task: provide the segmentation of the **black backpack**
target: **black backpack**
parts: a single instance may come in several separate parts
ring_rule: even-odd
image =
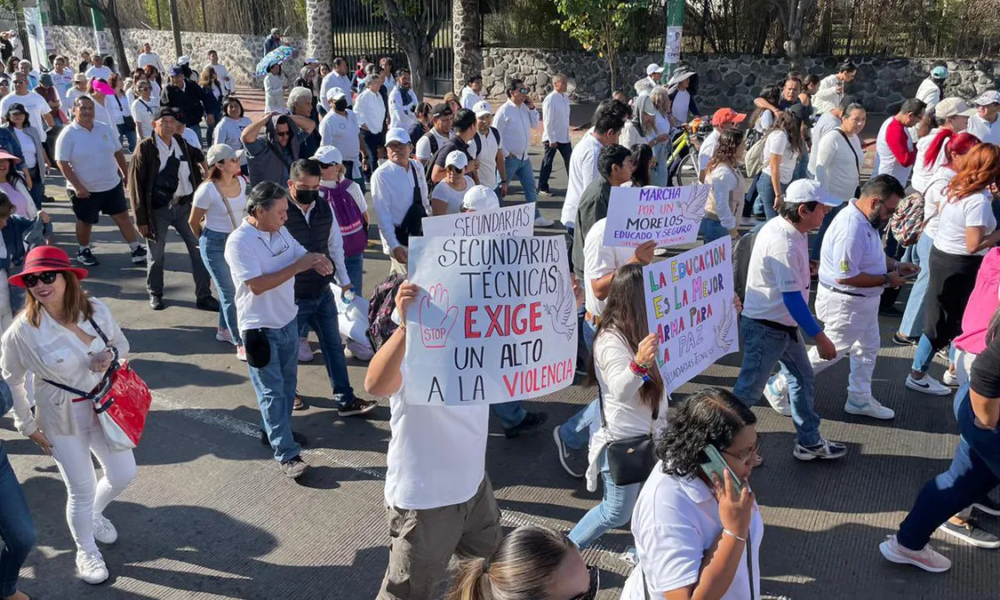
[[[733,259],[734,291],[741,301],[745,301],[746,289],[750,260],[756,239],[757,232],[752,232],[739,238],[733,247],[732,256]]]
[[[433,189],[435,184],[432,180],[432,172],[440,150],[440,146],[437,138],[432,130],[424,134],[424,137],[428,138],[431,151],[431,155],[427,162],[424,164],[425,178],[427,184],[428,192],[429,194]]]
[[[395,308],[395,296],[399,287],[406,278],[406,274],[392,273],[386,279],[376,286],[369,300],[368,318],[370,325],[366,333],[373,351],[377,352],[382,345],[389,339],[398,326],[392,319]]]

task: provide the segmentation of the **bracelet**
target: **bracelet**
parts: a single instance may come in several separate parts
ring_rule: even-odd
[[[651,381],[648,373],[648,368],[640,365],[633,359],[630,363],[629,367],[633,374],[641,378],[644,382]]]
[[[722,530],[723,534],[728,535],[745,544],[747,543],[747,539],[740,536],[725,528]]]

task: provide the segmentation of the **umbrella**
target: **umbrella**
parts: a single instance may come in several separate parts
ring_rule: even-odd
[[[255,71],[255,76],[260,77],[264,75],[275,65],[282,64],[291,58],[295,51],[291,46],[281,46],[266,54],[257,65]]]

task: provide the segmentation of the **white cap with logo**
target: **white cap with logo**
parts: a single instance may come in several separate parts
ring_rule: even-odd
[[[492,111],[489,102],[483,100],[478,102],[474,105],[472,110],[475,114],[477,118],[487,115],[491,115]]]

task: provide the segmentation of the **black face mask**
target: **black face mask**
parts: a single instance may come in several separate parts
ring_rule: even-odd
[[[295,197],[295,200],[301,204],[309,205],[315,202],[319,199],[319,190],[297,190]]]
[[[346,110],[347,106],[347,99],[340,99],[334,102],[334,107],[336,111],[342,111]]]

